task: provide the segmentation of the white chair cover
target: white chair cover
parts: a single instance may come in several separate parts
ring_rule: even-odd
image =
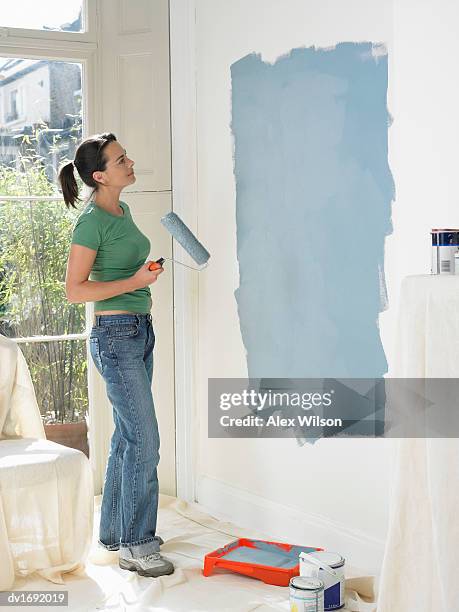
[[[23,355],[16,343],[0,335],[0,582],[0,590],[7,590],[13,587],[15,575],[23,576],[36,572],[54,582],[63,583],[62,573],[81,570],[91,544],[93,521],[93,490],[92,473],[88,459],[82,452],[46,440],[45,434],[29,371]]]

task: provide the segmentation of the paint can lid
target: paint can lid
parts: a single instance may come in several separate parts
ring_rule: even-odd
[[[323,562],[326,566],[327,565],[333,569],[335,569],[344,566],[345,561],[344,557],[338,553],[325,551],[315,551],[308,554],[314,557],[318,560]]]
[[[307,591],[320,591],[324,589],[324,582],[318,579],[301,576],[295,576],[290,579],[290,586],[297,589]]]

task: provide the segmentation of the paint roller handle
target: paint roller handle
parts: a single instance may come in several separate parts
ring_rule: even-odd
[[[157,278],[164,270],[161,265],[156,262],[146,261],[136,273],[131,277],[133,290],[143,288],[156,282]],[[151,269],[152,264],[156,265],[152,268]]]
[[[162,268],[162,264],[163,264],[165,260],[164,258],[161,258],[155,261],[150,264],[148,269],[151,271],[157,270]]]

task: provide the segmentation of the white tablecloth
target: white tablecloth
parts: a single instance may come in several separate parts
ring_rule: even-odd
[[[452,438],[415,438],[397,440],[397,457],[391,502],[389,529],[379,591],[378,612],[450,612],[459,609],[459,440]],[[420,275],[404,278],[401,290],[395,357],[389,375],[393,377],[422,378],[459,378],[459,276],[441,275]],[[451,406],[451,410],[459,410],[459,396],[456,404]]]

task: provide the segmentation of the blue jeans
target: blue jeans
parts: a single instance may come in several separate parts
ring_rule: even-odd
[[[99,535],[99,543],[108,550],[121,550],[124,556],[137,558],[158,551],[161,540],[156,534],[158,495],[157,467],[159,460],[160,441],[151,388],[153,368],[153,351],[155,340],[150,314],[116,314],[112,315],[96,315],[96,321],[90,333],[90,352],[95,365],[105,382],[108,396],[112,405],[115,428],[112,438],[104,485]]]

